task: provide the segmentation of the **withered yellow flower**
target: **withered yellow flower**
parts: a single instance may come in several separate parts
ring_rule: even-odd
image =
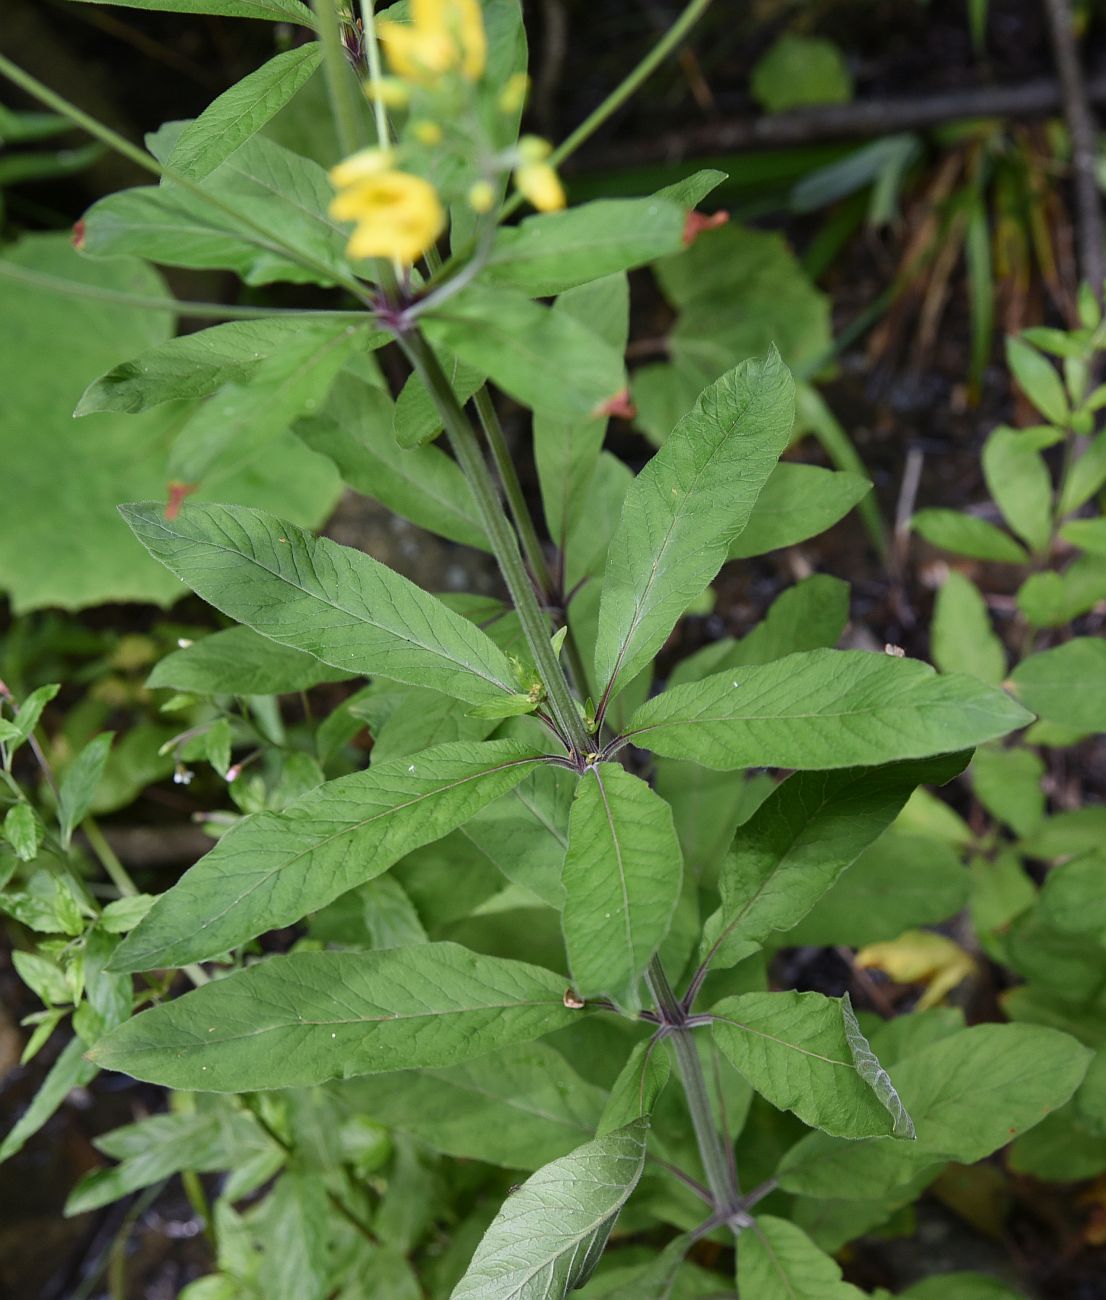
[[[378,24],[378,33],[392,71],[401,77],[420,84],[430,84],[443,74],[458,68],[466,80],[475,81],[484,73],[487,49],[486,37],[479,0],[411,0],[411,22],[407,24],[385,21]]]
[[[435,188],[422,178],[401,171],[387,170],[367,175],[342,189],[331,203],[329,211],[336,219],[355,222],[355,227],[347,247],[351,258],[385,257],[410,266],[431,247],[445,227],[446,215]]]

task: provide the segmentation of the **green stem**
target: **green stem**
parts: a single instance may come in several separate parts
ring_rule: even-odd
[[[659,957],[654,956],[646,974],[646,981],[655,1004],[665,1021],[677,1027],[670,1028],[668,1036],[672,1042],[680,1076],[708,1184],[719,1212],[728,1215],[740,1208],[740,1193],[736,1183],[732,1161],[724,1146],[715,1124],[701,1061],[690,1029],[680,1026],[685,1013],[669,982]]]
[[[540,607],[521,555],[517,538],[503,510],[492,476],[482,456],[476,436],[433,352],[417,331],[399,339],[436,405],[456,457],[474,495],[483,525],[507,586],[550,703],[551,709],[566,744],[580,757],[590,751],[590,741],[551,644],[550,623]]]
[[[361,6],[363,36],[371,86],[373,90],[373,105],[378,147],[387,148],[390,141],[390,134],[386,109],[379,91],[382,75],[379,47],[376,33],[374,0],[361,0]]]
[[[342,153],[348,156],[364,146],[366,139],[360,94],[353,78],[342,39],[336,0],[313,0],[324,57],[324,69],[332,112]]]
[[[549,570],[536,528],[526,503],[521,484],[507,445],[504,433],[486,386],[482,385],[474,395],[474,404],[500,477],[511,514],[522,543],[522,549],[534,580],[543,596],[548,597],[553,590],[552,576]]]
[[[249,217],[188,176],[162,164],[150,154],[92,117],[0,54],[0,73],[47,107],[60,114],[143,169],[182,188],[231,219],[240,229],[249,231],[253,242],[270,252],[276,253],[341,285],[367,306],[372,303],[363,286],[356,279],[338,274],[330,267],[275,235],[265,226]]]

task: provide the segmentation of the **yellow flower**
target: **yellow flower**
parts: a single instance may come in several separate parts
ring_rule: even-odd
[[[481,214],[490,211],[495,202],[495,191],[491,183],[486,180],[479,180],[470,187],[468,194],[468,203],[474,211]]]
[[[560,180],[554,168],[546,162],[522,163],[515,171],[515,184],[520,193],[539,211],[547,212],[562,209],[566,204],[566,196]]]
[[[908,930],[893,941],[870,944],[856,953],[857,967],[882,969],[896,983],[921,983],[928,987],[917,1003],[917,1009],[924,1010],[936,1005],[955,987],[974,972],[976,968],[973,957],[949,938],[931,931]]]
[[[348,244],[350,258],[385,257],[410,266],[430,248],[445,227],[446,215],[434,186],[421,178],[407,173],[389,170],[369,175],[352,183],[335,197],[328,210],[336,219],[356,222]]]
[[[382,174],[393,167],[394,156],[391,150],[376,148],[366,148],[352,155],[338,164],[330,170],[329,175],[332,184],[338,189],[344,189],[372,176]]]
[[[439,124],[430,120],[421,120],[413,124],[412,131],[416,138],[424,145],[431,146],[440,143],[443,137],[443,131]]]
[[[397,75],[419,84],[430,84],[443,74],[458,68],[466,79],[475,81],[483,74],[486,61],[487,43],[479,0],[411,0],[411,22],[407,24],[385,21],[378,24],[378,32],[390,65]]]
[[[379,103],[388,108],[394,108],[401,109],[407,106],[410,96],[407,86],[401,81],[396,78],[388,77],[382,77],[377,82],[367,81],[364,86],[364,93],[373,103]]]

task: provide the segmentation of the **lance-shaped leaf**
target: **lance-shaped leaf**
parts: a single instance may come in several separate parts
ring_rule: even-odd
[[[681,420],[658,453],[633,482],[624,503],[620,521],[609,546],[603,584],[595,662],[596,677],[609,697],[650,662],[690,603],[705,589],[725,560],[730,546],[745,527],[758,497],[788,441],[794,417],[794,384],[776,351],[772,350],[764,361],[748,361],[725,374],[702,393],[693,410]]]
[[[648,1121],[641,1119],[584,1145],[568,1155],[543,1167],[509,1196],[479,1244],[468,1269],[452,1293],[451,1300],[562,1300],[569,1292],[584,1285],[594,1271],[616,1219],[640,1178],[645,1158]]]
[[[170,401],[194,399],[210,395],[227,383],[248,383],[264,360],[307,334],[340,335],[348,324],[363,323],[351,312],[347,321],[339,314],[326,319],[299,319],[292,317],[227,322],[168,340],[113,368],[92,383],[83,394],[73,415],[82,416],[101,411],[136,413]],[[385,333],[369,330],[359,337],[358,347],[375,348],[387,341]]]
[[[969,1165],[989,1155],[1068,1101],[1082,1080],[1093,1053],[1069,1035],[1037,1025],[986,1024],[957,1032],[907,1055],[894,1066],[896,1088],[916,1127],[917,1142],[905,1143],[876,1138],[853,1142],[813,1132],[789,1149],[777,1173],[784,1190],[820,1198],[870,1199],[881,1196],[931,1167],[935,1173],[950,1159]]]
[[[170,166],[177,172],[198,180],[208,175],[288,103],[319,66],[322,50],[318,41],[285,50],[228,89],[183,130],[170,157]]]
[[[878,838],[900,812],[913,790],[921,784],[943,784],[964,770],[970,755],[962,753],[871,770],[864,768],[833,772],[798,772],[777,787],[739,831],[732,850],[723,861],[719,881],[722,905],[706,926],[702,947],[704,955],[713,949],[715,961],[739,960],[752,945],[764,944],[773,931],[788,930],[798,923],[861,853]]]
[[[305,652],[346,672],[380,675],[412,685],[424,686],[475,703],[518,691],[508,659],[481,630],[406,579],[361,552],[338,545],[257,510],[221,505],[186,505],[177,518],[169,521],[156,502],[122,506],[121,513],[150,553],[217,609],[273,640]]]
[[[749,993],[724,1000],[712,1009],[712,1036],[721,1051],[758,1092],[779,1109],[791,1110],[806,1123],[837,1136],[855,1138],[892,1134],[912,1138],[914,1130],[886,1075],[877,1065],[850,1009],[847,1034],[844,1002],[812,992]]]
[[[611,995],[627,1013],[640,1009],[639,979],[667,932],[681,892],[682,858],[670,807],[640,779],[613,762],[591,766],[580,779],[572,806],[562,880],[565,893],[562,915],[566,946],[576,992],[583,998]]]
[[[422,319],[427,336],[477,371],[489,376],[503,391],[536,411],[568,418],[587,417],[627,386],[621,354],[571,315],[550,311],[515,290],[471,286]]]
[[[516,741],[459,742],[434,748],[415,757],[395,759],[318,786],[278,813],[262,812],[237,824],[157,902],[112,957],[112,970],[131,971],[186,964],[219,954],[267,930],[288,925],[354,887],[381,874],[406,854],[447,834],[489,802],[509,790],[543,760]]]
[[[757,1300],[863,1300],[865,1294],[856,1287],[843,1281],[839,1265],[813,1243],[800,1228],[790,1221],[770,1216],[758,1216],[754,1226],[742,1235],[738,1250],[737,1280],[741,1295]]]
[[[612,1086],[596,1132],[601,1136],[636,1119],[651,1115],[658,1099],[668,1084],[671,1073],[671,1061],[669,1051],[661,1040],[654,1037],[638,1043]]]
[[[110,3],[116,6],[177,13],[252,18],[278,22],[288,22],[315,27],[315,16],[300,0],[77,0],[81,3]]]
[[[481,1160],[508,1168],[532,1170],[564,1154],[594,1135],[603,1106],[604,1091],[580,1077],[557,1051],[543,1042],[515,1046],[474,1061],[438,1070],[405,1071],[372,1080],[355,1091],[350,1099],[357,1113],[417,1137],[437,1151],[460,1158]]]
[[[1077,637],[1059,646],[1028,656],[1015,669],[1012,675],[1013,687],[1025,704],[1047,721],[1085,731],[1106,731],[1106,641],[1091,637]]]
[[[762,766],[817,770],[881,764],[969,748],[1027,725],[1033,717],[1002,691],[962,675],[939,676],[923,662],[860,651],[824,650],[798,653],[768,664],[747,666],[673,688],[647,702],[634,714],[627,735],[636,744],[668,757],[683,758],[717,770]]]
[[[484,274],[491,282],[514,287],[539,298],[551,296],[580,285],[645,264],[664,255],[681,252],[686,215],[683,208],[671,200],[652,198],[598,200],[562,211],[533,215],[515,226],[501,229],[496,236]]]
[[[145,683],[151,689],[165,688],[196,694],[268,695],[303,691],[324,682],[346,680],[350,675],[323,663],[313,656],[267,639],[246,626],[235,626],[214,633],[174,651],[158,662]]]
[[[480,955],[449,942],[366,952],[304,952],[273,958],[142,1013],[101,1038],[92,1052],[96,1064],[172,1088],[219,1092],[308,1087],[331,1080],[394,1070],[446,1066],[542,1036],[565,1026],[576,1014],[563,1005],[564,977],[528,964]]]
[[[845,471],[833,471],[811,465],[784,461],[775,467],[757,501],[747,526],[729,548],[729,559],[757,556],[787,547],[825,532],[842,518],[871,491],[871,483],[860,475]]]
[[[228,383],[197,408],[174,439],[167,470],[171,478],[188,484],[222,477],[252,460],[299,416],[322,404],[338,371],[360,345],[367,328],[350,324],[338,330],[306,331],[263,360],[246,384]]]

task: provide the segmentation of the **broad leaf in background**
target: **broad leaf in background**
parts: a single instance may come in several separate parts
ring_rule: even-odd
[[[262,812],[237,824],[159,900],[115,953],[111,969],[132,971],[184,964],[216,955],[265,931],[288,925],[346,891],[379,875],[406,854],[445,835],[524,778],[541,759],[514,740],[445,745],[411,758],[394,759],[316,787],[279,813]]]
[[[318,537],[261,512],[226,506],[185,506],[176,520],[166,520],[158,506],[147,503],[121,507],[121,513],[147,549],[210,604],[271,639],[300,650],[347,672],[381,675],[413,685],[429,687],[474,703],[515,693],[518,689],[508,660],[481,630],[409,581],[363,553]]]
[[[436,438],[443,428],[439,412],[421,376],[414,372],[408,376],[396,400],[394,411],[394,440],[403,449],[415,449]],[[459,404],[465,404],[484,383],[486,378],[485,372],[465,365],[441,347],[434,350]]]
[[[657,198],[600,200],[561,211],[534,215],[517,225],[499,230],[482,275],[494,283],[517,288],[535,297],[547,297],[619,272],[629,270],[681,250],[685,223],[685,209],[670,201]]]
[[[1028,564],[1028,554],[1018,542],[989,521],[949,509],[930,508],[916,512],[911,521],[911,528],[932,544],[953,553],[988,561],[1021,565]]]
[[[583,1145],[569,1155],[543,1167],[508,1197],[480,1243],[467,1271],[450,1296],[454,1300],[561,1300],[572,1290],[584,1285],[595,1269],[616,1219],[640,1178],[644,1166],[648,1120],[641,1119]]]
[[[232,1092],[301,1087],[362,1074],[451,1065],[554,1032],[580,1014],[563,1006],[563,977],[524,963],[479,955],[448,942],[369,952],[304,952],[273,958],[142,1013],[102,1037],[93,1050],[96,1064],[170,1087],[201,1091]]]
[[[972,581],[955,570],[950,570],[936,598],[931,629],[931,655],[936,666],[944,673],[959,672],[969,674],[990,685],[1000,685],[1006,678],[1006,655],[1004,647],[993,628],[985,600]]]
[[[842,471],[833,471],[806,464],[781,462],[771,474],[757,500],[746,527],[730,546],[728,558],[732,560],[760,555],[792,545],[824,532],[840,520],[871,491],[871,483],[860,475]]]
[[[321,45],[316,41],[284,51],[228,89],[181,132],[168,163],[174,171],[196,180],[205,178],[287,104],[318,67],[321,59]]]
[[[818,1248],[801,1229],[790,1221],[771,1216],[758,1216],[753,1227],[742,1235],[738,1249],[737,1280],[741,1293],[757,1300],[861,1300],[865,1293],[842,1280],[840,1268],[833,1259]]]
[[[323,663],[313,656],[270,640],[244,626],[235,626],[212,634],[170,653],[155,666],[145,684],[151,689],[166,689],[203,695],[267,695],[304,691],[324,682],[347,680],[350,675]]]
[[[1047,545],[1051,530],[1052,486],[1048,469],[1040,453],[1042,440],[1033,429],[1021,430],[999,427],[989,435],[982,452],[982,463],[987,486],[1010,528],[1036,553]]]
[[[126,358],[169,343],[171,315],[45,292],[28,293],[25,287],[0,275],[0,347],[8,372],[0,428],[0,585],[9,592],[16,612],[52,604],[71,609],[118,599],[169,603],[182,593],[177,582],[137,548],[114,510],[120,500],[163,493],[168,446],[183,414],[180,407],[129,418],[106,412],[75,422],[71,414],[88,383]],[[321,523],[341,489],[334,467],[286,434],[273,443],[266,458],[219,485],[222,497],[275,510],[303,526]],[[66,236],[31,236],[4,251],[13,268],[47,274],[99,288],[165,297],[165,285],[153,271],[130,260],[92,262],[74,253]],[[33,446],[28,444],[27,429],[35,430]]]
[[[35,1134],[39,1132],[75,1088],[87,1086],[97,1074],[98,1067],[85,1058],[86,1044],[75,1036],[65,1047],[54,1063],[33,1099],[13,1126],[6,1132],[0,1145],[0,1163],[17,1154]]]
[[[682,882],[682,858],[669,807],[645,782],[614,763],[601,763],[589,768],[580,778],[571,811],[563,877],[565,895],[562,914],[567,953],[576,993],[584,999],[610,995],[628,1015],[640,1009],[639,979],[668,931],[679,898]]]
[[[776,113],[805,106],[847,103],[853,96],[853,83],[843,53],[835,43],[824,38],[806,37],[785,31],[755,63],[750,80],[751,93],[768,113]]]
[[[779,1109],[791,1110],[806,1123],[838,1137],[861,1138],[892,1134],[912,1138],[913,1129],[902,1105],[859,1030],[848,1003],[813,992],[747,993],[724,1000],[711,1008],[713,1039],[725,1056],[766,1099]],[[877,1078],[885,1085],[877,1091]]]
[[[462,362],[487,375],[505,393],[540,413],[563,418],[589,417],[627,386],[621,354],[571,315],[551,311],[514,290],[473,285],[422,318],[427,339],[455,354]]]
[[[649,663],[689,604],[704,590],[725,560],[728,549],[749,520],[758,497],[789,439],[794,417],[794,389],[790,375],[773,348],[764,361],[746,361],[726,374],[708,389],[629,488],[618,527],[607,551],[594,670],[607,699]]]
[[[816,1133],[806,1136],[787,1153],[777,1174],[784,1190],[817,1197],[870,1199],[913,1177],[921,1169],[953,1160],[966,1165],[984,1158],[1039,1122],[1069,1099],[1085,1074],[1091,1053],[1069,1035],[1036,1025],[984,1024],[958,1032],[906,1056],[895,1064],[895,1085],[916,1127],[917,1142],[910,1144],[874,1139],[852,1142]]]
[[[938,677],[930,667],[918,661],[859,651],[815,650],[767,664],[745,667],[673,688],[647,702],[634,715],[627,735],[638,745],[668,757],[683,758],[720,770],[753,766],[769,766],[816,770],[879,764],[969,748],[1027,725],[1032,717],[1005,693],[963,676]]]
[[[60,782],[58,794],[58,817],[63,847],[68,848],[74,831],[90,810],[109,753],[114,733],[106,732],[94,737],[66,767]]]
[[[436,1150],[458,1158],[480,1160],[514,1169],[534,1169],[564,1154],[592,1136],[603,1109],[604,1091],[582,1079],[559,1053],[542,1042],[512,1047],[472,1062],[439,1070],[405,1071],[375,1078],[351,1096],[358,1113],[418,1138]]]
[[[707,922],[702,943],[703,954],[717,946],[716,961],[736,961],[774,932],[792,929],[868,846],[887,829],[918,785],[945,783],[965,769],[968,755],[955,755],[875,769],[861,768],[830,773],[800,771],[778,786],[742,827],[730,853],[724,859],[719,878],[721,909]]]
[[[1106,731],[1106,641],[1089,637],[1077,637],[1059,646],[1029,656],[1015,668],[1011,680],[1018,698],[1047,721],[1082,731]]]

